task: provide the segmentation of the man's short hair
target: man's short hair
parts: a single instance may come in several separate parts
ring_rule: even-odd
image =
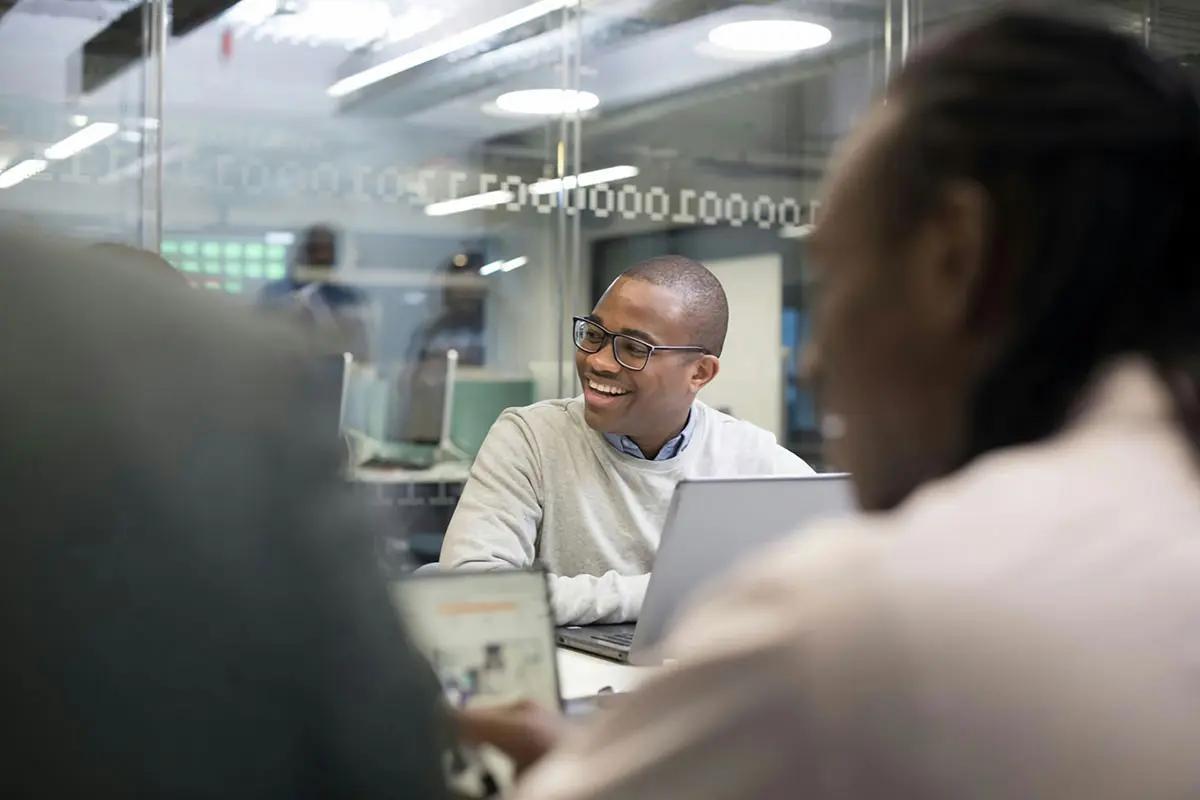
[[[704,346],[711,354],[719,356],[722,351],[728,327],[729,311],[726,294],[719,280],[700,262],[680,255],[665,255],[639,262],[621,274],[623,278],[643,281],[666,288],[678,295],[682,301],[692,329],[694,341],[686,343]]]

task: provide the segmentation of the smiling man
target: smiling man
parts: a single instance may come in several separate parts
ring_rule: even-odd
[[[773,434],[709,408],[695,398],[717,376],[728,323],[728,303],[719,281],[701,263],[679,256],[662,256],[634,265],[611,285],[590,315],[574,320],[572,330],[583,396],[505,411],[492,428],[477,457],[443,544],[441,568],[503,569],[529,567],[539,561],[552,573],[552,603],[558,624],[618,623],[637,620],[671,496],[678,481],[685,478],[812,473],[803,461],[777,444]]]

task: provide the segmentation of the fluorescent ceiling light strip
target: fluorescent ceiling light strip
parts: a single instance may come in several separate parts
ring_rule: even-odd
[[[0,174],[0,189],[10,188],[42,172],[47,167],[47,161],[40,159],[27,159],[19,163]]]
[[[802,224],[796,226],[786,225],[781,228],[779,234],[780,238],[791,238],[804,239],[810,236],[814,231],[816,227],[812,224]]]
[[[487,208],[510,202],[516,198],[512,191],[498,190],[434,203],[426,206],[424,210],[426,215],[433,216],[444,216],[478,209]]]
[[[570,190],[580,186],[584,187],[607,182],[614,182],[631,178],[639,175],[639,168],[628,165],[620,165],[593,171],[580,173],[576,182],[576,176],[567,176],[561,179],[552,179],[537,182],[529,186],[529,191],[533,194],[547,194],[556,193],[563,189]]]
[[[479,273],[484,276],[490,275],[496,272],[510,272],[524,266],[529,262],[526,256],[521,256],[510,260],[498,260],[489,263],[480,268]]]
[[[44,154],[47,159],[54,160],[60,160],[68,158],[100,142],[116,133],[119,127],[116,123],[106,122],[97,122],[86,126],[82,129],[45,149]]]
[[[467,47],[478,44],[495,36],[564,8],[576,5],[580,0],[539,0],[539,1],[468,29],[459,33],[396,57],[336,81],[326,91],[332,97],[342,97],[375,83]]]

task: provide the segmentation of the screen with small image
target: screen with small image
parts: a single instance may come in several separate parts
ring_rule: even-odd
[[[496,706],[529,699],[547,708],[558,708],[559,702],[555,650],[544,574],[536,572],[507,571],[503,572],[443,574],[402,579],[393,584],[393,596],[416,642],[436,672],[450,704],[459,708]]]

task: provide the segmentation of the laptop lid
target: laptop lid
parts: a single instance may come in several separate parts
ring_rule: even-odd
[[[305,401],[311,404],[314,410],[316,423],[332,443],[340,440],[345,414],[352,357],[349,352],[317,356],[307,361],[301,374],[302,385],[301,390]]]
[[[528,699],[550,709],[561,707],[555,645],[546,577],[542,571],[509,571],[434,573],[408,576],[392,583],[392,596],[417,646],[433,667],[449,703],[456,708],[491,707]]]
[[[444,444],[453,400],[453,382],[457,366],[458,355],[456,351],[429,354],[415,361],[396,366],[390,381],[390,402],[387,438],[392,441],[424,445]]]
[[[630,664],[654,664],[660,661],[655,649],[696,591],[766,545],[798,531],[816,519],[848,514],[856,508],[847,474],[792,477],[727,478],[683,480],[678,484],[670,505],[653,570],[631,648]]]

